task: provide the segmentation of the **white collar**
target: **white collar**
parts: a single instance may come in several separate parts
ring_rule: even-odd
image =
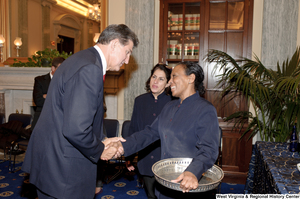
[[[98,52],[100,56],[102,61],[103,71],[103,75],[105,75],[106,74],[107,64],[105,57],[102,51],[98,45],[95,45],[94,47]]]

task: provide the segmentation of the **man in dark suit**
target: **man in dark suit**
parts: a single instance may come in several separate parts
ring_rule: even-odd
[[[118,71],[123,64],[128,62],[133,48],[137,46],[139,41],[135,33],[124,24],[108,26],[101,34],[96,45],[85,50],[78,52],[66,59],[56,71],[49,87],[44,106],[39,119],[31,136],[22,168],[26,172],[30,173],[30,182],[37,187],[38,195],[39,199],[49,198],[70,199],[92,199],[95,193],[97,163],[99,159],[106,160],[111,158],[120,156],[123,152],[118,141],[126,141],[122,138],[110,138],[103,140],[104,136],[102,132],[103,118],[103,79],[107,70]]]
[[[33,130],[39,117],[44,104],[50,82],[56,70],[65,59],[62,57],[57,57],[52,60],[52,62],[51,71],[47,74],[35,77],[33,92],[33,99],[36,106],[35,108],[36,108],[34,115],[34,117],[31,125],[31,129]]]

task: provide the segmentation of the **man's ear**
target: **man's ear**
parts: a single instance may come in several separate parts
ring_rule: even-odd
[[[110,44],[113,51],[116,47],[119,41],[117,38],[113,40],[110,42]]]
[[[194,83],[195,79],[195,74],[191,73],[193,74],[191,74],[188,76],[189,82],[189,84]]]

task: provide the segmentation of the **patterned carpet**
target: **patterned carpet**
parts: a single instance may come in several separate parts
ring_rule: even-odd
[[[0,198],[15,199],[37,199],[37,198],[34,186],[29,183],[27,174],[20,170],[24,156],[24,154],[18,156],[16,163],[16,169],[19,171],[15,172],[8,172],[8,161],[0,163]],[[112,181],[107,184],[104,184],[103,191],[101,194],[97,195],[96,199],[147,199],[145,191],[140,185],[137,176],[134,172],[123,172],[120,176],[116,178]],[[221,183],[221,193],[242,194],[244,193],[244,186],[246,185]],[[0,160],[4,159],[3,158],[3,154],[0,153]],[[107,175],[106,178],[112,177],[111,175]]]

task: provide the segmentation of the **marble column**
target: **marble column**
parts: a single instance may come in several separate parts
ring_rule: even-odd
[[[42,33],[43,31],[42,38],[42,43],[43,51],[46,48],[51,48],[50,43],[50,11],[52,6],[51,3],[47,2],[48,1],[43,1],[42,4]]]
[[[4,92],[0,92],[0,113],[6,114],[5,113],[5,103]]]
[[[133,111],[134,98],[141,94],[146,92],[145,87],[145,83],[149,76],[150,76],[150,72],[154,65],[153,61],[154,57],[153,51],[154,45],[153,46],[154,32],[154,7],[155,2],[152,0],[126,0],[125,17],[125,21],[126,25],[136,33],[139,39],[139,46],[135,49],[133,51],[129,64],[125,66],[125,76],[124,105],[124,119],[131,119],[132,109]]]
[[[288,58],[291,58],[296,49],[297,41],[297,32],[299,0],[264,0],[263,17],[262,39],[261,54],[261,61],[266,67],[271,68],[277,70],[276,67],[278,60],[280,65]]]
[[[19,52],[19,56],[22,57],[28,57],[28,0],[18,0],[18,35],[16,35],[22,39],[22,44],[21,49]]]

